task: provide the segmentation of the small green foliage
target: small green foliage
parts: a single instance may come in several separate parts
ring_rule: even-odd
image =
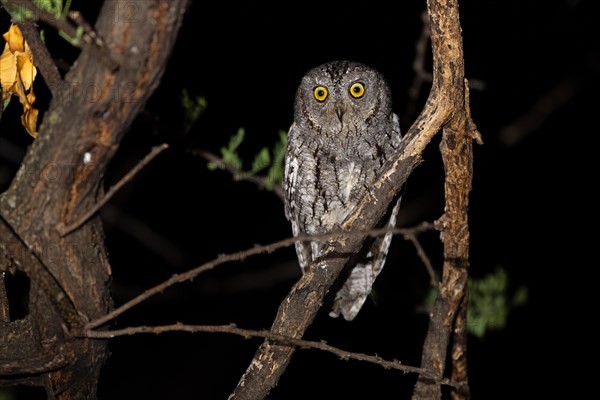
[[[187,90],[188,89],[183,89],[181,96],[181,102],[184,112],[184,124],[183,128],[185,133],[188,133],[204,111],[207,107],[207,102],[205,98],[201,96],[192,97]]]
[[[208,163],[208,169],[213,170],[218,169],[224,169],[226,165],[236,171],[242,171],[242,160],[237,153],[237,150],[243,141],[245,136],[245,132],[244,128],[239,128],[236,134],[231,137],[227,146],[228,147],[221,147],[220,151],[222,157],[221,162],[212,162]]]
[[[14,22],[18,23],[29,19],[32,19],[34,15],[33,12],[23,7],[21,7],[17,5],[16,5],[12,8],[10,8],[10,12],[12,17],[14,20]]]
[[[508,277],[506,272],[503,268],[498,267],[495,272],[480,279],[471,279],[469,282],[469,303],[467,321],[468,332],[478,337],[483,337],[487,331],[501,329],[506,326],[508,315],[511,309],[517,306],[522,305],[527,301],[527,287],[519,287],[513,297],[509,299],[508,288]]]
[[[506,324],[508,312],[507,296],[506,292],[507,284],[507,274],[503,269],[499,268],[492,274],[490,274],[483,278],[469,281],[469,304],[467,320],[469,333],[482,338],[487,330],[503,328]]]
[[[68,12],[70,8],[71,4],[71,0],[67,0],[64,4],[62,0],[33,0],[33,3],[39,8],[53,15],[58,19],[64,17]]]
[[[498,330],[503,329],[506,325],[509,312],[514,308],[522,305],[527,302],[528,294],[527,288],[523,286],[519,287],[511,298],[509,298],[508,289],[508,277],[506,272],[503,268],[498,267],[495,272],[480,279],[469,279],[468,284],[468,292],[469,298],[467,316],[467,332],[480,338],[485,336],[485,333],[491,330]],[[437,289],[431,289],[428,293],[424,302],[427,309],[431,309],[437,295]]]
[[[75,47],[79,47],[81,44],[81,40],[83,36],[84,32],[84,31],[83,27],[79,26],[76,28],[76,32],[75,37],[72,37],[68,35],[63,31],[58,32],[60,36],[64,39],[70,44]]]
[[[63,19],[68,13],[70,9],[72,0],[33,0],[33,4],[40,9],[45,11],[57,19]],[[35,16],[33,11],[15,4],[15,6],[9,10],[15,22],[21,22],[29,19],[33,19]],[[74,46],[79,46],[81,38],[82,38],[84,31],[82,27],[78,27],[76,31],[76,37],[72,38],[62,31],[58,32],[61,37]],[[40,33],[43,42],[45,42],[45,35],[42,29]]]
[[[279,132],[279,141],[274,144],[273,151],[273,160],[267,174],[267,188],[270,189],[274,185],[279,184],[283,181],[284,169],[284,159],[287,146],[287,133],[281,129]]]
[[[257,175],[266,170],[268,175],[261,177],[261,186],[271,191],[274,185],[279,185],[283,179],[284,159],[287,143],[287,133],[283,131],[279,131],[279,140],[271,150],[264,146],[254,157],[250,170],[244,170],[242,160],[237,151],[245,137],[245,130],[241,127],[236,134],[232,136],[227,147],[220,148],[221,158],[218,162],[209,162],[207,167],[211,170],[228,168],[233,172],[237,180],[246,180]]]
[[[269,167],[271,163],[271,159],[269,150],[265,147],[260,150],[260,151],[255,157],[253,161],[251,170],[248,172],[253,175]]]

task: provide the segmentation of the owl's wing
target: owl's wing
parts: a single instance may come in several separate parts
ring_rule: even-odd
[[[299,220],[298,220],[300,212],[296,199],[296,195],[295,191],[298,186],[299,170],[298,160],[294,157],[286,157],[284,169],[284,182],[283,180],[285,214],[286,218],[291,222],[293,236],[296,237],[303,233],[300,228]],[[306,242],[296,242],[295,245],[297,255],[303,274],[306,268],[312,259],[312,255],[311,246]],[[295,154],[298,153],[289,147],[296,145],[297,140],[292,140],[297,134],[297,128],[294,122],[288,132],[288,154]]]
[[[370,250],[367,255],[364,263],[358,263],[354,266],[345,282],[336,294],[332,308],[329,314],[332,317],[338,317],[341,313],[346,321],[350,321],[354,319],[362,307],[372,288],[373,283],[383,267],[393,235],[389,233],[384,236],[376,238]],[[396,223],[396,219],[400,204],[400,198],[392,210],[387,226],[394,227]]]

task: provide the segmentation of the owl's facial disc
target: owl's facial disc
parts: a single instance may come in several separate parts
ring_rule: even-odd
[[[317,104],[322,104],[325,114],[337,119],[340,125],[337,128],[341,130],[344,125],[344,115],[350,110],[356,107],[356,105],[351,103],[356,101],[360,101],[365,94],[366,90],[365,85],[359,81],[354,81],[341,87],[334,88],[331,94],[327,86],[320,84],[314,87],[312,91],[312,95]],[[344,86],[347,88],[344,90]]]

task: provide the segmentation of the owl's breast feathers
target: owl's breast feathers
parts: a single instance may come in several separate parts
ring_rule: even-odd
[[[293,124],[289,134],[288,155],[286,159],[284,187],[286,194],[286,215],[289,220],[296,220],[300,232],[312,234],[328,232],[342,223],[380,175],[383,162],[394,153],[400,142],[399,132],[393,126],[393,119],[387,128],[388,132],[374,132],[367,134],[358,134],[350,129],[344,134],[325,140],[325,135],[317,135],[300,124]]]

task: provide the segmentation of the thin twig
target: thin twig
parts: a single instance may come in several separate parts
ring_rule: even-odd
[[[423,263],[425,267],[430,278],[430,285],[434,288],[438,288],[438,280],[437,278],[431,262],[425,251],[421,245],[417,238],[414,234],[409,234],[407,235],[403,236],[413,244],[417,252],[417,254]]]
[[[429,47],[428,47],[430,35],[429,19],[427,10],[424,10],[421,15],[422,27],[420,36],[415,44],[415,57],[413,63],[414,78],[411,86],[408,91],[409,103],[406,112],[409,116],[413,114],[417,106],[417,100],[424,82],[432,82],[432,74],[426,70],[426,59]]]
[[[240,172],[227,163],[223,162],[223,160],[214,154],[204,150],[198,150],[193,152],[208,161],[214,163],[231,174],[234,180],[239,181],[248,181],[255,184],[260,187],[271,186],[271,190],[275,193],[280,200],[284,201],[284,194],[281,185],[270,182],[267,177],[258,175],[250,175],[248,176],[240,174]]]
[[[163,143],[163,144],[152,148],[151,152],[147,155],[130,171],[118,182],[113,186],[109,190],[100,201],[95,204],[91,209],[74,222],[68,225],[59,225],[57,229],[59,233],[63,237],[79,228],[100,210],[110,199],[142,169],[158,155],[169,147],[168,144]]]
[[[302,235],[285,239],[266,245],[258,245],[246,250],[228,254],[221,254],[216,258],[184,273],[174,275],[165,281],[149,289],[105,315],[87,324],[86,329],[93,329],[102,325],[112,320],[126,311],[175,284],[190,280],[202,273],[212,269],[221,264],[233,261],[242,261],[248,257],[260,254],[271,253],[276,250],[290,246],[299,241],[326,240],[334,238],[367,235],[374,237],[384,235],[390,232],[394,234],[405,235],[413,233],[422,232],[433,229],[433,224],[425,222],[414,227],[402,229],[396,228],[385,228],[368,231],[342,232],[334,232],[326,234],[314,235]]]
[[[10,323],[10,311],[8,297],[5,284],[5,272],[0,270],[0,324],[5,323]]]
[[[104,331],[88,331],[84,334],[89,338],[100,339],[111,339],[120,336],[124,336],[147,333],[158,334],[169,332],[184,332],[195,333],[199,332],[212,333],[227,333],[237,335],[246,338],[261,338],[306,349],[316,349],[335,354],[345,361],[349,359],[368,362],[379,365],[386,369],[394,369],[399,370],[405,373],[416,373],[422,376],[427,376],[439,384],[453,386],[456,385],[446,378],[440,380],[431,375],[431,377],[425,369],[402,364],[399,360],[386,360],[379,356],[375,356],[359,353],[346,351],[330,345],[323,341],[311,341],[292,338],[287,336],[274,334],[267,330],[252,330],[240,328],[234,324],[224,325],[187,325],[181,323],[159,326],[146,326],[130,327],[116,330]]]

